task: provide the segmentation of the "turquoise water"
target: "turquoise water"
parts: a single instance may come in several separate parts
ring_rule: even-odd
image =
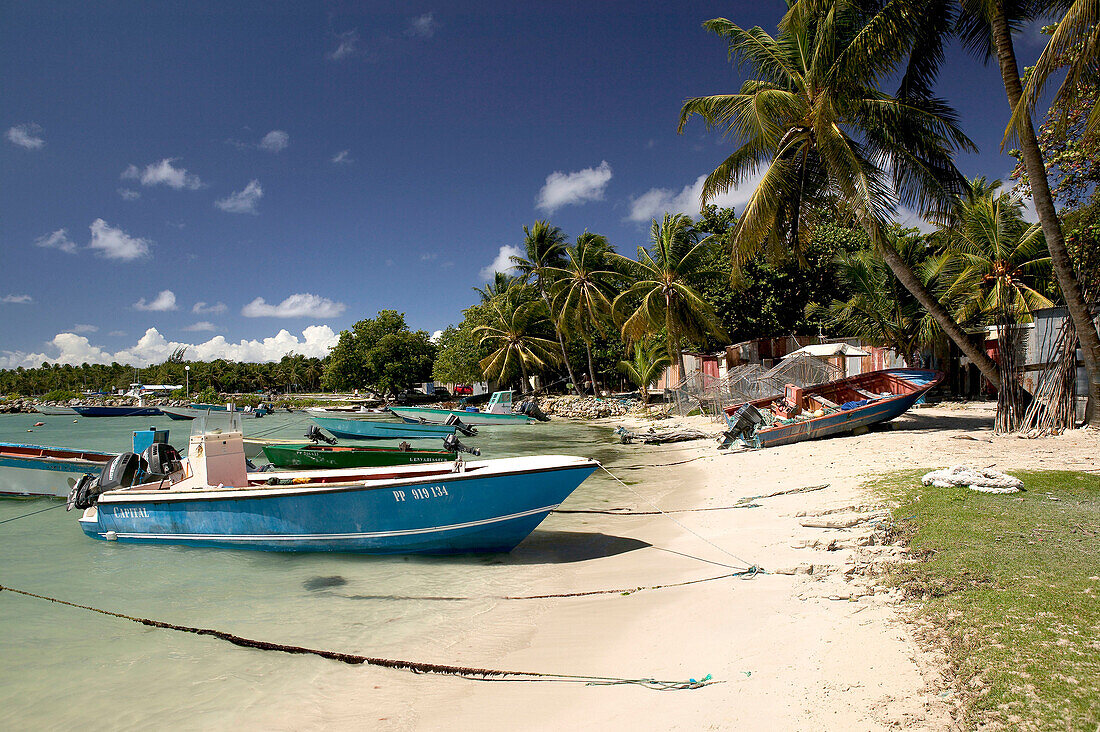
[[[498,596],[546,586],[565,563],[603,552],[609,537],[587,529],[583,515],[553,515],[512,554],[444,558],[272,553],[159,546],[129,546],[87,539],[76,525],[76,515],[59,508],[0,525],[0,584],[130,615],[226,631],[251,638],[391,658],[437,659],[450,636],[476,628],[477,618],[494,611]],[[77,725],[116,728],[217,728],[266,720],[277,727],[280,710],[325,705],[364,681],[360,670],[322,659],[240,649],[218,640],[162,630],[0,591],[0,729],[72,728]],[[477,437],[462,439],[492,458],[548,452],[597,458],[611,469],[637,460],[637,446],[618,446],[608,428],[553,422],[531,426],[483,428]],[[131,431],[152,426],[171,429],[170,441],[180,449],[186,442],[190,423],[158,418],[79,419],[41,415],[0,415],[0,440],[118,451],[128,448]],[[565,509],[635,505],[637,498],[599,471],[572,494]],[[300,437],[308,423],[302,415],[281,414],[243,423],[246,434]],[[59,504],[51,499],[0,499],[0,521]],[[404,598],[436,596],[486,598],[462,602],[440,602]],[[631,481],[645,480],[645,470],[630,473]]]

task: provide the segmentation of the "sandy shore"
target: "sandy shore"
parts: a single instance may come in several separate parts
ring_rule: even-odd
[[[632,509],[651,510],[650,501],[665,510],[729,506],[742,498],[828,483],[825,489],[758,500],[757,508],[677,513],[664,516],[553,515],[542,528],[593,533],[607,549],[602,555],[557,565],[541,590],[551,593],[674,583],[723,575],[740,558],[769,570],[750,579],[726,579],[636,593],[504,603],[478,619],[478,626],[441,644],[436,660],[491,668],[676,680],[711,676],[722,683],[695,690],[655,691],[631,685],[593,687],[580,684],[477,682],[445,677],[409,677],[385,671],[389,692],[370,706],[376,725],[420,729],[802,729],[809,730],[950,729],[949,692],[937,657],[920,649],[907,618],[913,609],[876,581],[867,568],[898,558],[898,548],[873,543],[884,504],[863,485],[874,476],[897,469],[942,467],[963,462],[1003,469],[1100,469],[1100,437],[1093,431],[1074,431],[1061,437],[1036,440],[992,436],[992,405],[943,406],[920,409],[870,433],[747,452],[717,453],[710,442],[636,448],[637,462],[654,464],[701,458],[681,465],[659,468],[661,478],[633,485]],[[347,700],[346,714],[320,714],[329,725],[366,720],[352,710],[366,699]],[[858,517],[867,520],[848,529],[806,527],[815,517],[846,521]],[[692,425],[715,431],[714,423],[694,421]]]

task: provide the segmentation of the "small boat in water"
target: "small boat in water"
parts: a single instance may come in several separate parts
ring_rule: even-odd
[[[78,414],[74,408],[69,406],[60,406],[36,405],[35,410],[42,414],[54,416],[74,416]]]
[[[525,413],[512,413],[512,391],[500,391],[494,393],[485,411],[475,409],[465,410],[452,410],[416,407],[391,407],[390,411],[401,418],[407,423],[445,424],[452,416],[459,418],[465,424],[478,426],[489,425],[512,425],[531,424],[540,420],[545,421],[549,419],[540,411],[535,411],[531,414]],[[531,402],[524,402],[528,410],[538,410]]]
[[[319,417],[312,417],[311,420],[335,436],[348,439],[386,439],[401,440],[442,438],[455,433],[456,425],[418,424],[411,424],[395,422],[382,422],[370,420],[360,420]]]
[[[72,408],[82,417],[116,417],[157,416],[161,415],[161,410],[154,406],[76,406]]]
[[[120,455],[103,469],[99,477],[84,476],[70,494],[69,506],[84,509],[78,523],[91,538],[130,543],[178,544],[278,551],[317,551],[436,554],[510,551],[599,466],[594,460],[569,456],[543,456],[393,467],[280,473],[247,473],[239,419],[229,412],[227,429],[208,429],[208,418],[195,419],[185,460],[169,449],[152,446],[139,458],[131,453]]]
[[[394,415],[388,408],[346,407],[308,407],[303,410],[312,417],[329,417],[360,420],[392,420]]]
[[[436,450],[413,450],[404,443],[405,448],[371,447],[307,444],[271,445],[263,447],[263,453],[271,464],[279,468],[322,469],[333,469],[390,466],[452,461],[456,460],[456,452],[448,449]]]
[[[206,408],[188,407],[161,407],[160,409],[165,415],[174,420],[191,420],[204,415],[211,411],[226,412],[224,406],[219,410],[211,410]],[[243,418],[256,418],[264,416],[266,410],[262,411],[245,409],[237,412]]]
[[[896,418],[908,410],[916,401],[944,378],[943,372],[917,369],[886,369],[862,374],[802,389],[788,383],[783,397],[771,397],[726,407],[728,427],[723,447],[738,442],[743,445],[756,448],[769,447],[839,434]]]
[[[0,443],[0,495],[66,497],[70,492],[69,478],[75,479],[86,473],[99,470],[117,454],[113,453],[68,448],[9,443]]]

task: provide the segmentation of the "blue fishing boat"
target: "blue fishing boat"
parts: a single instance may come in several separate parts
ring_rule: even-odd
[[[484,412],[474,408],[463,410],[452,410],[418,407],[391,407],[389,410],[407,423],[445,424],[451,417],[457,417],[465,424],[478,426],[491,425],[521,425],[550,420],[531,402],[524,402],[522,406],[527,412],[513,413],[512,391],[500,391],[493,394]]]
[[[728,427],[724,446],[738,442],[743,445],[757,448],[770,447],[839,434],[893,419],[903,414],[920,398],[944,378],[943,372],[918,369],[888,369],[870,372],[802,389],[788,383],[782,397],[771,397],[726,407]]]
[[[545,456],[362,469],[247,474],[239,421],[230,413],[230,425],[224,430],[206,429],[207,417],[194,420],[186,458],[151,448],[140,460],[133,454],[123,455],[104,468],[99,478],[84,477],[70,495],[70,506],[85,509],[78,522],[87,536],[123,543],[177,544],[276,551],[323,551],[369,553],[430,553],[432,554],[510,551],[599,466],[594,460],[568,456]]]
[[[123,417],[146,416],[158,416],[162,414],[158,407],[150,406],[74,406],[73,408],[81,417]]]
[[[399,440],[422,439],[439,439],[455,433],[456,425],[414,424],[320,417],[311,417],[312,421],[337,437],[352,439],[390,439]]]

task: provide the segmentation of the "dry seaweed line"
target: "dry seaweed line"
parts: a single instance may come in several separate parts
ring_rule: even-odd
[[[129,621],[152,627],[214,637],[242,647],[295,654],[309,654],[351,665],[362,664],[417,673],[430,673],[456,676],[478,681],[532,681],[578,683],[589,685],[608,685],[631,684],[654,690],[672,690],[693,689],[721,682],[711,680],[709,675],[698,681],[693,679],[685,682],[665,681],[648,678],[627,678],[474,668],[403,660],[377,658],[360,655],[276,643],[246,638],[218,630],[179,625],[145,618],[134,617],[6,586],[0,585],[0,591],[7,591],[26,596]]]

